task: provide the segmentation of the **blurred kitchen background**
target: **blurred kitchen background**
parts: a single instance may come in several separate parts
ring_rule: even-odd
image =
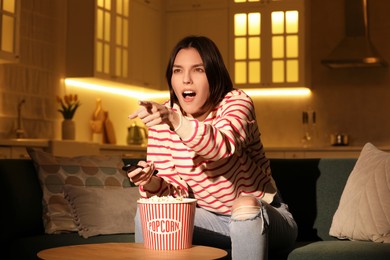
[[[126,116],[136,109],[138,99],[151,99],[160,102],[166,99],[165,67],[170,50],[175,42],[186,34],[205,34],[216,41],[233,76],[235,76],[233,12],[263,12],[254,4],[248,3],[243,9],[231,0],[182,0],[178,1],[130,0],[128,17],[128,44],[128,48],[121,46],[123,56],[128,52],[128,82],[116,77],[106,77],[106,73],[99,73],[94,65],[102,63],[95,54],[108,46],[103,37],[100,41],[94,30],[97,20],[95,3],[105,4],[103,0],[0,0],[2,7],[2,18],[9,12],[3,8],[10,2],[20,3],[18,15],[11,15],[15,20],[14,26],[20,28],[13,39],[19,43],[15,56],[8,56],[2,52],[0,68],[0,139],[16,138],[19,110],[25,138],[61,139],[61,115],[58,111],[57,95],[77,94],[81,104],[74,117],[76,124],[76,141],[88,142],[92,140],[90,121],[95,110],[97,99],[101,99],[102,108],[107,111],[113,125],[118,145],[126,145],[127,131],[131,123]],[[305,21],[299,28],[304,31],[304,41],[302,45],[304,53],[303,80],[296,86],[309,88],[312,93],[304,95],[289,95],[263,96],[252,93],[263,141],[266,147],[301,147],[304,134],[303,112],[308,111],[310,121],[314,111],[316,119],[315,130],[312,134],[314,139],[310,146],[330,146],[330,135],[338,133],[348,134],[350,146],[361,146],[369,141],[379,146],[390,146],[390,75],[388,66],[331,69],[322,63],[346,35],[345,26],[346,20],[345,0],[284,1],[298,4],[300,21]],[[369,37],[383,60],[390,61],[390,0],[368,0]],[[280,86],[274,84],[236,84],[246,89],[272,89]],[[84,88],[65,83],[64,78],[76,78],[84,80]],[[124,91],[110,94],[90,85],[97,82],[102,86]],[[4,28],[7,20],[2,19],[2,42],[13,35]],[[104,7],[99,14],[106,15]],[[119,1],[106,1],[112,4]],[[111,52],[113,58],[116,52]]]

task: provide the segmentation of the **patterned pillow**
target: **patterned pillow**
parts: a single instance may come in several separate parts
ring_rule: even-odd
[[[73,215],[68,203],[64,198],[63,191],[64,184],[87,187],[131,187],[130,182],[122,169],[123,165],[122,157],[116,156],[92,156],[64,157],[57,157],[38,149],[28,148],[27,150],[35,165],[43,191],[43,220],[46,233],[51,234],[66,232],[77,231],[77,227],[74,221]]]
[[[134,233],[135,229],[134,219],[137,207],[137,201],[140,196],[138,187],[122,188],[107,188],[85,187],[81,187],[70,185],[64,185],[64,196],[68,201],[72,209],[74,217],[78,227],[78,233],[85,238],[98,235],[126,233]]]
[[[335,212],[329,234],[340,239],[361,240],[379,242],[390,243],[390,206],[389,202],[390,194],[390,154],[380,150],[370,143],[367,143],[363,148],[357,162],[348,179],[342,194],[337,211]]]

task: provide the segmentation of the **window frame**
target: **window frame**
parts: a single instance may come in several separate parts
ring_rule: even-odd
[[[304,87],[307,85],[306,72],[305,74],[306,61],[305,52],[306,48],[305,39],[306,32],[305,27],[305,0],[261,0],[258,2],[254,2],[234,3],[234,0],[230,0],[230,5],[229,22],[230,26],[229,35],[230,42],[229,53],[231,54],[229,58],[229,68],[231,72],[232,79],[236,87],[241,88],[275,87]],[[272,82],[272,48],[271,15],[273,11],[288,11],[291,10],[296,10],[299,12],[298,25],[298,82],[286,82],[287,72],[284,72],[285,80],[284,82]],[[236,83],[235,76],[235,38],[234,31],[235,23],[234,16],[238,13],[251,13],[253,12],[257,12],[261,13],[261,70],[261,83],[248,83],[248,70],[247,73],[247,83]],[[285,56],[284,61],[288,60]],[[280,35],[286,35],[286,32]]]

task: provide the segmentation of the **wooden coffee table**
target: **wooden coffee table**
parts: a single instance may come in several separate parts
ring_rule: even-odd
[[[227,255],[227,252],[221,249],[204,246],[197,246],[195,245],[187,249],[169,251],[146,249],[142,243],[100,243],[98,244],[87,244],[67,246],[53,248],[42,250],[37,254],[39,258],[49,260],[66,260],[73,259],[71,260],[102,259],[149,259],[166,259],[172,260],[183,259],[187,260],[210,259],[218,259]]]

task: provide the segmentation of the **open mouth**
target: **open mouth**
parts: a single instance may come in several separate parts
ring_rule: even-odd
[[[195,97],[196,95],[197,94],[193,91],[184,91],[182,94],[183,97],[186,98]]]

